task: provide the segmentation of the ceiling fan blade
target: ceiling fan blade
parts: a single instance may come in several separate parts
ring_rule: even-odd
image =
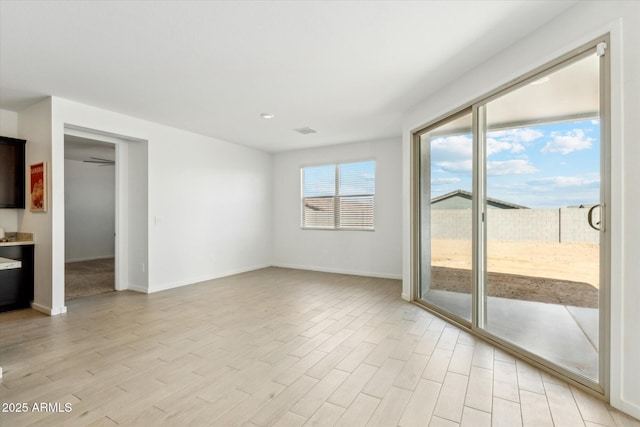
[[[115,160],[104,159],[102,158],[91,157],[89,158],[93,160],[85,160],[82,162],[89,163],[94,163],[104,165],[113,165],[115,164]]]

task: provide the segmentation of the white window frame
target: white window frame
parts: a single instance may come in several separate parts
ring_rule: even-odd
[[[355,231],[375,231],[375,227],[376,223],[375,218],[376,205],[375,196],[376,191],[375,188],[377,163],[375,159],[363,159],[357,160],[307,165],[300,167],[301,202],[300,205],[300,227],[304,230]],[[340,180],[340,166],[343,165],[364,162],[374,162],[374,189],[373,193],[343,196],[339,196]],[[373,219],[371,227],[344,227],[340,226],[340,199],[343,197],[363,197],[366,196],[372,198]],[[335,188],[333,196],[307,197],[304,196],[304,169],[312,167],[320,167],[322,166],[333,166],[335,171]],[[334,212],[334,226],[311,226],[305,225],[305,199],[310,198],[321,198],[319,197],[334,198],[333,214]]]

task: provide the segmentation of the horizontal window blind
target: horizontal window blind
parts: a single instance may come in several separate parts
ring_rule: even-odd
[[[374,230],[375,161],[360,162],[307,167],[301,169],[302,191],[302,228],[337,229],[353,229]]]

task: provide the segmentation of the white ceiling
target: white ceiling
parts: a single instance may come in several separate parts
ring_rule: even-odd
[[[307,1],[303,2],[263,1],[225,2],[201,1],[93,1],[89,2],[51,1],[1,1],[0,6],[0,108],[17,111],[49,95],[60,97],[268,151],[277,151],[400,136],[402,113],[433,92],[477,66],[576,3],[576,1],[401,1],[351,2]],[[304,136],[291,130],[308,125],[320,133]],[[274,113],[275,119],[260,119],[260,113]]]

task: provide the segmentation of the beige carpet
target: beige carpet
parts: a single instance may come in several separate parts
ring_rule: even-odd
[[[114,291],[114,258],[103,259],[68,263],[65,264],[65,300],[67,300]]]

